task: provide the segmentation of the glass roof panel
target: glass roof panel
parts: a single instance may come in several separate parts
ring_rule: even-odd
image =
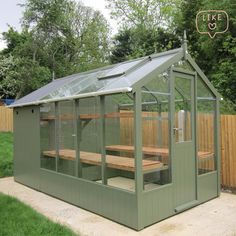
[[[45,96],[40,100],[50,99],[55,98],[68,97],[88,92],[94,92],[98,90],[102,87],[105,86],[105,81],[98,81],[98,77],[103,75],[111,69],[109,69],[104,71],[99,71],[88,74],[82,75],[70,82],[55,90],[46,96]]]
[[[103,76],[106,77],[107,77],[118,74],[125,72],[136,65],[142,61],[142,59],[138,59],[140,60],[131,61],[124,63],[119,64],[112,69],[107,73]]]
[[[73,84],[77,82],[78,84],[78,81],[81,82],[86,78],[86,76],[84,77],[80,77],[73,81],[68,84],[64,84],[64,85],[54,90],[46,96],[45,96],[40,100],[50,99],[60,97],[71,96],[71,90],[73,90]],[[72,87],[70,86],[71,84],[72,86]]]
[[[90,71],[72,75],[54,81],[34,92],[20,99],[13,104],[13,107],[18,106],[32,104],[37,104],[46,100],[54,99],[56,100],[62,98],[69,98],[81,94],[93,92],[98,92],[103,93],[107,91],[122,91],[125,89],[131,88],[135,85],[141,80],[145,78],[149,75],[153,76],[155,70],[166,62],[168,61],[171,63],[170,59],[176,56],[182,49],[178,49],[166,53],[162,55],[155,55],[147,61],[148,57],[136,59],[136,60],[125,62],[115,65],[105,67]],[[165,84],[165,78],[161,75],[160,81],[163,85],[161,90],[166,92],[167,88]],[[139,84],[141,85],[146,81],[144,80]],[[123,72],[127,72],[123,75],[122,74]],[[168,63],[165,65],[168,66]]]
[[[57,79],[44,86],[37,90],[25,96],[14,102],[14,105],[22,104],[27,103],[34,101],[38,101],[43,97],[47,96],[50,92],[55,90],[61,87],[71,81],[77,78],[78,78],[78,74],[73,75],[69,76],[59,79]]]
[[[95,92],[103,88],[108,84],[112,82],[118,78],[111,78],[113,79],[105,80],[96,80],[92,83],[91,83],[86,87],[82,90],[75,94],[81,94],[86,93]]]
[[[146,90],[150,91],[154,91],[157,92],[157,91],[161,93],[169,93],[169,77],[167,72],[165,72],[163,73],[158,75],[153,79],[145,85]]]
[[[168,61],[168,60],[172,58],[177,54],[171,54],[169,55],[165,55],[158,57],[152,59],[141,65],[136,69],[129,73],[119,78],[112,83],[111,83],[104,88],[108,90],[112,89],[124,87],[126,86],[127,87],[133,86],[134,84],[142,79],[156,69],[161,65]]]
[[[45,96],[39,100],[43,100],[56,98],[67,97],[85,93],[95,92],[103,88],[118,78],[102,79],[98,79],[100,78],[109,76],[121,73],[126,71],[136,65],[141,61],[141,59],[139,60],[132,61],[125,63],[119,64],[111,69],[103,70],[104,71],[99,71],[85,75],[80,76],[69,83],[64,85],[61,87],[53,91],[46,96]]]

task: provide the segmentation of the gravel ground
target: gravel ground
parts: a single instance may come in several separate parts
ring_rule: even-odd
[[[139,232],[138,232],[102,217],[62,201],[37,191],[15,182],[12,177],[0,179],[0,192],[13,196],[32,207],[52,220],[68,226],[77,233],[81,235],[105,236],[134,235],[150,236],[167,235],[183,235],[201,235],[205,236],[214,235],[232,235],[236,236],[236,195],[228,193],[222,193],[220,197],[203,204],[153,225]]]

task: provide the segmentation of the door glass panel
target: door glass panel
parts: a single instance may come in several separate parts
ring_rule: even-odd
[[[178,142],[182,142],[189,141],[192,139],[191,126],[191,115],[192,117],[191,110],[192,110],[191,103],[191,88],[192,86],[191,79],[176,77],[175,80],[175,121],[174,125],[175,125],[174,131],[175,135],[175,141]]]
[[[196,187],[195,185],[196,181],[195,174],[196,176],[195,153],[195,143],[190,140],[194,139],[193,131],[193,127],[194,121],[192,116],[194,115],[194,101],[193,103],[194,96],[193,83],[195,76],[186,74],[176,73],[174,79],[174,88],[173,105],[175,110],[173,116],[174,135],[173,136],[174,142],[172,155],[173,155],[172,161],[173,173],[173,198],[175,210],[178,212],[178,207],[182,207],[196,200]]]

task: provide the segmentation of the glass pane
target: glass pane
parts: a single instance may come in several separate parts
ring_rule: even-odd
[[[181,60],[174,64],[174,67],[177,68],[183,69],[191,71],[195,71],[195,70],[188,61],[184,60]]]
[[[202,80],[202,78],[201,80],[198,76],[197,81],[197,97],[206,98],[210,99],[214,98],[212,92],[210,90]]]
[[[191,109],[192,111],[191,102],[191,95],[192,87],[191,89],[192,84],[191,79],[176,77],[175,80],[175,129],[174,127],[175,135],[175,141],[178,142],[190,141],[192,139],[191,136]]]
[[[58,172],[59,172],[70,175],[75,175],[75,157],[76,159],[75,142],[76,133],[75,124],[74,102],[75,101],[64,101],[58,103],[59,125],[58,136],[59,134],[59,151],[58,168]]]
[[[93,80],[93,82],[87,85],[87,87],[83,89],[76,93],[77,94],[88,93],[92,92],[96,92],[104,87],[110,83],[117,79],[118,78],[114,78],[110,79],[97,79]]]
[[[135,191],[135,183],[134,176],[135,170],[134,147],[134,103],[132,94],[120,94],[116,95],[105,96],[105,136],[106,158],[106,162],[107,184],[111,186],[131,191]]]
[[[215,130],[215,101],[199,100],[197,102],[197,130],[198,152],[198,174],[202,174],[207,173],[216,169],[215,160],[215,144],[214,140]]]
[[[104,75],[105,77],[110,76],[121,73],[125,72],[129,69],[136,65],[143,60],[141,58],[140,60],[136,60],[128,62],[118,64],[118,65],[113,68],[108,72]]]
[[[78,118],[78,137],[79,157],[79,161],[80,165],[79,170],[79,177],[89,180],[94,181],[101,183],[101,135],[100,128],[101,124],[100,117],[100,105],[98,97],[92,98],[80,99],[78,106],[79,106],[78,113],[79,111]]]
[[[99,80],[98,77],[105,75],[110,69],[106,70],[105,70],[94,72],[92,72],[88,74],[78,75],[76,78],[53,91],[46,96],[39,100],[42,100],[55,98],[68,97],[82,93],[93,92],[97,91],[104,86],[112,81],[113,80]]]
[[[171,182],[170,170],[169,149],[169,104],[170,100],[169,91],[169,79],[167,74],[163,74],[152,81],[146,85],[142,89],[142,136],[143,168],[144,189],[147,190],[157,188],[160,186]],[[148,91],[144,88],[149,88],[149,91]],[[163,95],[164,92],[167,95]]]
[[[169,93],[169,86],[168,73],[164,72],[165,73],[160,74],[154,79],[152,80],[141,89],[144,91],[150,91],[164,93]]]
[[[49,104],[42,105],[40,108],[40,134],[41,154],[41,167],[44,168],[56,171],[56,160],[55,155],[56,157],[55,146],[56,148],[55,137],[56,124],[55,119],[55,104],[53,103],[47,103]],[[49,155],[50,151],[54,153],[54,155]]]
[[[87,76],[85,75],[83,76],[79,76],[73,80],[72,81],[68,81],[68,83],[67,83],[53,91],[46,96],[41,99],[41,100],[57,98],[71,96],[78,90],[79,92],[85,85],[86,87],[88,83]]]

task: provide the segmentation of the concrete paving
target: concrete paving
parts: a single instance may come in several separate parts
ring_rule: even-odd
[[[102,217],[67,203],[59,200],[15,182],[12,177],[0,179],[0,192],[13,196],[32,207],[52,220],[68,226],[75,232],[81,235],[102,236],[115,236],[124,235],[133,236],[138,235],[142,236],[175,235],[184,235],[203,235],[201,236],[217,235],[236,236],[236,195],[228,193],[222,193],[220,197],[203,204],[177,215],[153,225],[139,232],[138,232]]]

